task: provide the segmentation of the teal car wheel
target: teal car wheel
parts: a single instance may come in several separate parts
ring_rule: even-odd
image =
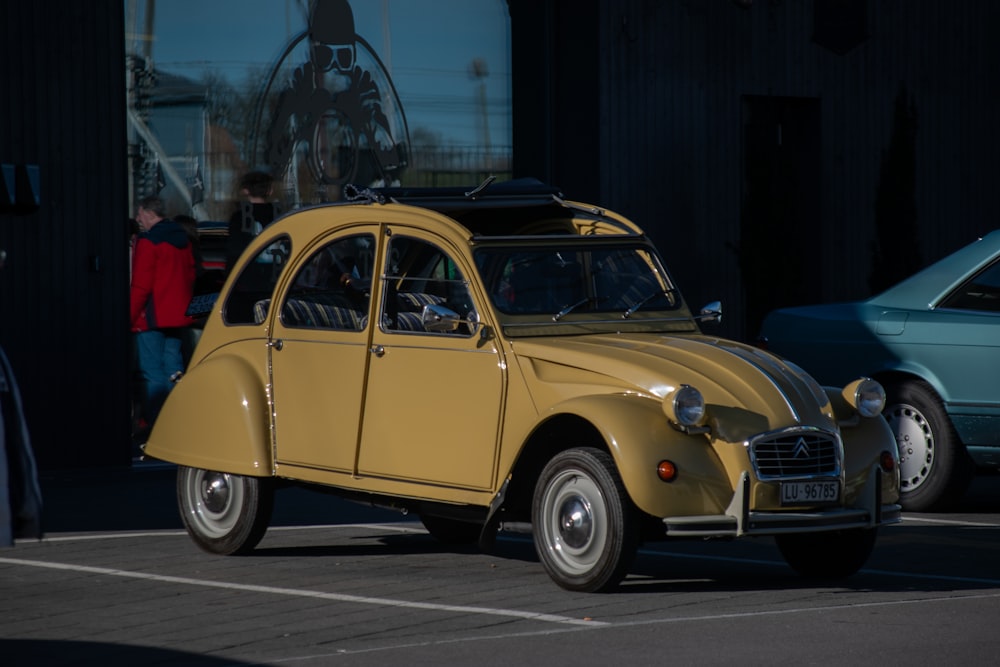
[[[951,505],[966,491],[974,472],[972,463],[945,412],[940,400],[928,384],[918,381],[906,381],[886,385],[887,403],[883,413],[896,439],[900,460],[900,503],[905,510],[918,512],[941,510]]]

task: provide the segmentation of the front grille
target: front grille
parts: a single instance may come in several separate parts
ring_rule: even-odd
[[[761,435],[750,442],[751,458],[759,479],[786,477],[803,477],[819,475],[835,475],[840,473],[841,447],[837,436],[829,433],[812,431],[793,431]]]

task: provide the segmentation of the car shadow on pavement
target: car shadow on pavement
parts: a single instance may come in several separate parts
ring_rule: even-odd
[[[43,503],[43,529],[44,533],[183,529],[176,500],[176,465],[154,462],[129,467],[43,471],[39,474]],[[348,501],[331,494],[300,487],[278,487],[270,526],[280,526],[398,521],[406,520],[405,516],[397,512]]]
[[[187,667],[234,667],[260,664],[168,649],[121,644],[95,642],[54,640],[0,639],[0,651],[5,667],[21,667],[34,666],[57,667],[75,665],[99,665],[103,667],[133,667],[137,665],[183,665]]]

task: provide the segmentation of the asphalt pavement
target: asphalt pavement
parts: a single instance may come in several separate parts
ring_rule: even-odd
[[[176,466],[158,461],[144,461],[128,467],[55,471],[42,472],[39,476],[43,499],[43,530],[47,533],[173,529],[183,529],[178,512],[175,492]],[[406,520],[400,513],[344,501],[334,496],[289,486],[277,491],[272,525],[301,525],[368,520]]]
[[[345,501],[328,494],[293,487],[278,490],[271,527],[258,549],[248,557],[222,557],[201,553],[185,535],[176,507],[174,466],[150,461],[130,468],[41,472],[46,537],[0,550],[0,667],[85,665],[161,667],[381,665],[656,664],[667,660],[681,664],[909,665],[994,664],[1000,645],[995,629],[1000,613],[1000,476],[979,477],[955,513],[905,516],[902,525],[885,528],[867,568],[848,580],[827,584],[805,581],[790,571],[769,539],[715,543],[687,542],[645,546],[621,591],[603,596],[562,591],[547,578],[525,536],[505,537],[494,554],[439,545],[414,517]]]

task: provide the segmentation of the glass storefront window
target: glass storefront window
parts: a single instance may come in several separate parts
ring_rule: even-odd
[[[133,198],[159,193],[172,214],[188,214],[199,220],[226,220],[232,211],[241,175],[251,170],[267,171],[275,180],[274,196],[282,210],[344,198],[344,185],[469,185],[492,175],[509,178],[511,164],[510,23],[505,0],[160,0],[125,0],[130,166]]]

